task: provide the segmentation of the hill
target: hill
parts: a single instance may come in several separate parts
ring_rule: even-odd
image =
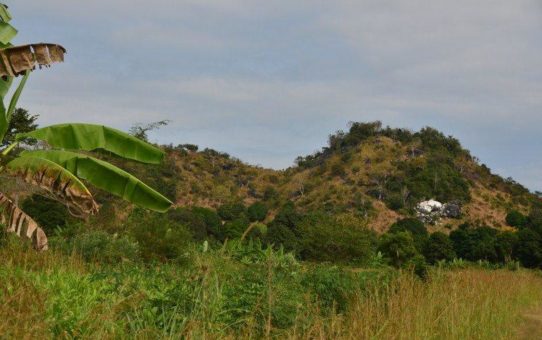
[[[417,203],[429,199],[435,199],[444,203],[453,202],[461,206],[461,217],[452,219],[444,218],[432,229],[451,229],[465,222],[501,228],[506,226],[505,215],[513,209],[526,214],[534,204],[540,206],[540,198],[512,179],[505,179],[493,173],[454,138],[428,127],[416,132],[382,126],[380,122],[352,123],[348,132],[339,131],[329,136],[329,145],[313,155],[297,157],[296,165],[285,170],[275,170],[249,165],[224,153],[208,149],[200,151],[193,145],[166,146],[167,160],[164,165],[150,168],[131,163],[121,164],[138,174],[175,201],[178,206],[199,206],[217,208],[227,203],[240,202],[249,205],[262,200],[273,212],[290,200],[302,212],[321,211],[336,213],[351,213],[364,219],[369,227],[380,232],[384,231],[399,218],[414,216]]]

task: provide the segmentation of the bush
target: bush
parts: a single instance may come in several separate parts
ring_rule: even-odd
[[[65,226],[68,215],[67,208],[62,204],[56,201],[43,196],[34,194],[30,197],[25,199],[22,203],[21,208],[41,226],[47,234],[51,234],[56,228]]]
[[[264,243],[279,247],[283,247],[286,251],[293,252],[297,254],[299,251],[300,246],[298,226],[302,219],[302,215],[297,212],[292,202],[287,202],[277,214],[275,218],[268,226],[266,235],[264,238]]]
[[[354,273],[341,269],[335,266],[318,265],[311,269],[302,280],[302,285],[315,295],[321,307],[326,312],[331,312],[335,310],[341,313],[345,311],[351,298],[356,292],[356,288],[357,281]]]
[[[436,232],[431,234],[427,243],[424,250],[424,255],[428,263],[433,264],[441,260],[450,261],[455,258],[455,250],[454,252],[453,244],[447,235],[441,232]]]
[[[471,228],[467,225],[462,225],[459,229],[455,230],[450,233],[450,238],[453,243],[455,252],[458,257],[471,261],[485,260],[487,261],[494,262],[498,261],[497,246],[497,232],[495,229],[488,227]]]
[[[218,238],[220,236],[222,224],[220,217],[217,212],[211,209],[202,207],[193,207],[192,212],[196,215],[201,217],[205,224],[207,233],[214,236]]]
[[[200,241],[205,239],[208,235],[206,222],[205,217],[201,215],[194,212],[194,210],[187,208],[176,208],[168,211],[168,218],[176,224],[180,224],[185,226],[189,229],[192,234],[194,239]]]
[[[259,221],[263,221],[266,217],[268,212],[268,208],[267,207],[264,203],[260,202],[256,202],[250,206],[249,207],[247,211],[248,217],[251,222]]]
[[[507,214],[506,219],[506,223],[510,226],[518,228],[523,227],[524,227],[527,222],[527,217],[515,210],[512,210]]]
[[[236,239],[242,236],[249,226],[249,221],[244,215],[234,220],[226,222],[223,226],[221,236],[225,239]]]
[[[82,256],[85,261],[94,261],[111,264],[119,263],[125,261],[137,261],[139,258],[139,247],[137,243],[125,236],[116,237],[103,231],[91,231],[77,235],[73,241],[73,245],[74,251]]]
[[[530,229],[525,228],[520,230],[517,234],[518,240],[514,251],[515,255],[522,265],[528,268],[540,268],[542,264],[542,239],[540,235],[534,231]]]
[[[242,215],[246,215],[246,211],[245,207],[242,203],[238,202],[234,202],[236,203],[228,203],[223,205],[219,207],[218,211],[217,211],[219,216],[224,220],[227,221],[231,221],[238,218]]]
[[[378,248],[394,267],[398,268],[402,267],[415,257],[418,253],[414,244],[414,241],[410,232],[402,231],[404,232],[388,233],[384,234],[380,239]]]
[[[160,260],[158,261],[177,260],[182,260],[187,253],[189,244],[192,239],[192,235],[186,226],[174,222],[167,218],[167,215],[148,212],[137,209],[132,215],[129,220],[131,233],[139,244],[141,251],[141,257],[147,261]]]
[[[407,232],[411,232],[414,242],[415,246],[418,252],[422,252],[429,236],[428,232],[423,222],[415,218],[405,218],[398,221],[391,226],[389,230],[390,233]]]
[[[392,194],[387,197],[386,196],[385,202],[386,206],[390,209],[396,211],[401,209],[404,208],[404,204],[402,196],[398,194]]]
[[[301,255],[303,259],[320,261],[341,262],[349,262],[364,263],[371,258],[376,247],[376,234],[372,231],[359,225],[341,222],[336,218],[323,213],[316,213],[304,218],[299,227],[301,239]]]

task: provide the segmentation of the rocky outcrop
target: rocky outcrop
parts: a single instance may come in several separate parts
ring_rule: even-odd
[[[427,201],[423,201],[417,204],[416,209],[417,216],[422,222],[430,224],[435,224],[442,218],[459,218],[461,215],[461,205],[456,202],[452,202],[444,204],[438,201],[432,199]]]

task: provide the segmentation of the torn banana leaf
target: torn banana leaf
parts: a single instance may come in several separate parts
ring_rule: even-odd
[[[171,201],[142,182],[138,179],[123,170],[108,163],[89,156],[67,151],[57,150],[45,150],[41,151],[26,151],[20,154],[22,158],[31,157],[47,159],[61,166],[76,176],[103,190],[107,191],[141,207],[161,212],[167,211],[172,205]]]
[[[63,62],[66,51],[62,46],[55,44],[40,43],[38,44],[34,44],[10,47],[6,48],[0,50],[0,76],[4,77],[6,76],[11,77],[24,74],[26,71],[35,69],[36,66],[43,67],[43,66],[47,67],[56,62]]]
[[[15,233],[20,237],[25,237],[31,240],[36,249],[42,251],[48,249],[48,241],[45,233],[34,220],[18,207],[6,196],[0,192],[0,224],[4,225],[7,229],[7,232],[11,232]]]
[[[63,124],[44,127],[31,132],[18,135],[17,138],[20,139],[29,137],[45,141],[53,147],[70,150],[82,150],[86,151],[103,150],[108,151],[121,157],[145,163],[154,164],[160,164],[164,156],[164,152],[157,148],[141,140],[121,131],[112,128],[99,125],[74,123],[72,124]]]
[[[18,33],[16,29],[12,26],[6,22],[0,22],[0,42],[3,44],[8,44],[17,34]]]
[[[98,205],[94,200],[92,195],[84,184],[75,176],[70,172],[61,166],[49,160],[40,158],[30,157],[21,157],[15,159],[7,164],[7,168],[14,174],[21,178],[26,182],[40,187],[58,198],[70,208],[74,208],[83,215],[94,214],[98,212]]]
[[[2,4],[0,4],[0,18],[2,21],[7,23],[7,22],[11,21],[12,17],[6,5]]]

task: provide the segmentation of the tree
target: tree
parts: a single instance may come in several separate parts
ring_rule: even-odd
[[[522,214],[516,210],[513,210],[508,213],[506,217],[506,221],[509,226],[516,227],[521,228],[519,227],[524,227],[527,222],[527,217]]]
[[[372,256],[376,247],[376,234],[372,231],[356,223],[350,223],[324,213],[315,213],[305,217],[299,226],[301,241],[301,257],[306,260],[326,261],[335,262],[351,262],[362,263]]]
[[[450,261],[455,258],[455,252],[453,246],[453,244],[447,235],[441,232],[436,232],[431,234],[427,243],[424,249],[423,253],[427,261],[431,264],[435,264],[436,262],[441,260]]]
[[[508,231],[498,233],[497,238],[497,242],[496,244],[497,252],[500,262],[507,263],[511,261],[513,256],[513,252],[518,243],[518,237],[517,233],[512,232]]]
[[[264,203],[260,202],[256,202],[254,203],[248,207],[247,213],[249,218],[251,222],[259,221],[263,221],[266,217],[268,212],[268,208],[267,207]]]
[[[527,228],[525,228],[518,231],[517,236],[518,240],[516,246],[514,250],[514,254],[518,259],[522,265],[528,268],[539,268],[542,264],[542,239],[540,235],[534,231]]]
[[[429,236],[427,229],[423,222],[415,218],[406,218],[399,220],[392,225],[389,230],[390,233],[407,232],[411,232],[416,248],[418,252],[422,252],[425,246],[425,244]]]
[[[402,267],[418,255],[419,255],[415,247],[411,232],[402,231],[404,232],[391,233],[387,233],[382,236],[379,242],[378,250],[381,251],[394,267],[398,268]]]
[[[91,155],[92,151],[105,151],[120,157],[144,163],[159,164],[165,155],[161,150],[123,132],[99,125],[81,124],[59,124],[27,132],[17,133],[12,143],[2,149],[0,157],[0,171],[5,171],[31,184],[36,185],[49,195],[64,203],[72,214],[83,217],[97,212],[99,207],[89,190],[82,180],[100,189],[104,190],[145,208],[161,212],[165,212],[171,206],[172,202],[130,174],[110,164]],[[32,71],[64,60],[65,49],[61,45],[41,43],[12,47],[11,41],[18,32],[9,24],[11,17],[5,5],[0,4],[0,54],[3,61],[0,65],[0,137],[3,146],[11,123],[15,117],[15,108],[26,83]],[[0,219],[9,231],[33,240],[35,247],[40,250],[47,249],[47,236],[37,223],[4,194],[0,192]],[[23,152],[14,158],[11,154],[27,137],[46,142],[48,148]],[[23,76],[6,107],[5,100],[14,80],[17,76]]]
[[[161,120],[144,125],[140,123],[136,123],[130,128],[129,133],[133,136],[139,139],[144,141],[148,141],[148,132],[159,129],[159,128],[163,126],[167,126],[170,122],[169,120]]]
[[[20,108],[16,108],[13,113],[7,130],[2,143],[1,147],[5,147],[14,142],[16,138],[17,134],[29,132],[34,130],[39,126],[35,123],[39,115],[31,115],[27,110]]]

